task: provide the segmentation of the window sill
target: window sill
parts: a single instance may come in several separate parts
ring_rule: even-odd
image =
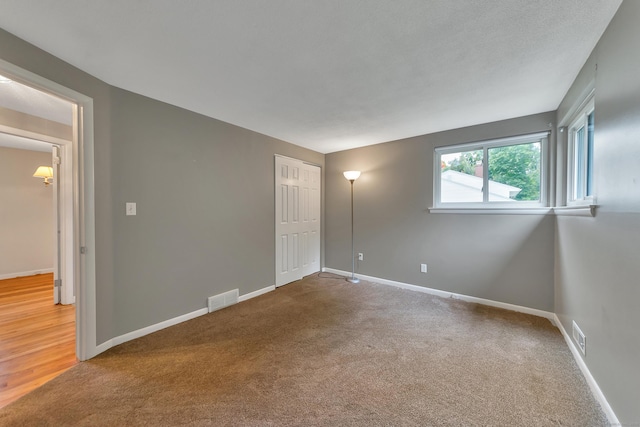
[[[520,208],[440,208],[428,207],[429,213],[440,214],[481,214],[498,215],[502,214],[507,215],[547,215],[552,214],[560,216],[576,216],[595,217],[597,205],[588,205],[584,206],[568,206],[558,207]]]
[[[498,214],[517,215],[544,215],[553,214],[553,208],[547,207],[523,208],[440,208],[430,207],[428,212],[439,214],[489,214],[494,215]]]
[[[598,205],[586,205],[582,206],[569,206],[557,207],[553,208],[554,214],[561,216],[580,216],[595,217],[596,209]]]

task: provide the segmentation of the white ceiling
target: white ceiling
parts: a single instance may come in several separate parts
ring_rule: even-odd
[[[83,0],[5,0],[2,5],[0,27],[116,86],[324,153],[541,112],[555,110],[622,0],[272,0],[268,1],[210,0],[117,0],[88,2]]]
[[[27,138],[21,137],[0,132],[0,147],[19,149],[32,151],[51,152],[52,150],[52,144]]]
[[[49,120],[72,126],[72,103],[57,97],[25,85],[18,82],[9,80],[4,76],[0,75],[0,107],[6,108]],[[12,148],[26,150],[35,151],[52,152],[52,144],[28,138],[21,137],[6,133],[0,132],[0,147]]]

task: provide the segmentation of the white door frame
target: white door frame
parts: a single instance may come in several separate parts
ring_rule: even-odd
[[[62,260],[64,256],[61,248],[63,236],[60,222],[61,216],[60,212],[61,208],[60,203],[60,199],[62,191],[59,187],[61,175],[61,169],[60,162],[62,149],[60,145],[52,144],[51,151],[53,176],[51,185],[53,194],[54,240],[54,255],[53,259],[54,265],[53,269],[54,275],[53,300],[55,304],[61,303],[62,295],[62,289],[58,290],[58,283],[62,271]]]
[[[94,195],[94,157],[93,100],[89,97],[0,59],[0,74],[16,81],[68,100],[76,104],[74,109],[73,140],[70,145],[67,141],[49,137],[45,141],[72,148],[63,150],[63,167],[69,167],[65,180],[70,180],[73,195],[64,202],[72,209],[71,215],[66,215],[70,220],[73,236],[71,248],[64,249],[73,255],[68,264],[72,270],[74,279],[76,302],[76,356],[81,360],[86,360],[100,353],[96,341],[96,287],[95,264],[95,218]],[[43,140],[46,136],[23,131],[22,136]],[[16,129],[0,126],[0,130],[13,134]]]
[[[58,243],[56,257],[59,257],[59,263],[55,268],[62,281],[60,295],[54,289],[54,301],[66,305],[75,303],[74,256],[73,200],[73,175],[72,140],[64,144],[58,144],[53,148],[54,154],[52,159],[59,158],[59,175],[54,181],[53,185],[58,187],[59,191],[54,197],[56,201],[55,220],[56,226],[56,239]],[[56,169],[54,166],[54,176]],[[61,230],[59,235],[57,231]]]
[[[73,140],[52,145],[52,161],[58,163],[59,167],[54,166],[54,176],[53,185],[55,210],[54,208],[55,238],[56,245],[55,252],[54,279],[61,279],[61,288],[59,293],[54,285],[54,303],[60,303],[64,305],[75,304],[74,253],[73,200]],[[40,140],[46,139],[44,135]],[[73,111],[77,108],[74,104]]]

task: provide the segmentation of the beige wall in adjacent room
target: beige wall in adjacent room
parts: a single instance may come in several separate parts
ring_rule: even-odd
[[[0,278],[5,278],[32,273],[52,270],[54,265],[54,226],[53,189],[51,185],[45,186],[42,179],[32,177],[38,166],[51,166],[51,153],[0,147],[0,255]]]

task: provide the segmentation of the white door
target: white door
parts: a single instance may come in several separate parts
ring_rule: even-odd
[[[303,170],[304,191],[303,210],[303,226],[304,230],[303,237],[302,255],[303,277],[314,273],[320,271],[320,215],[321,195],[320,191],[321,181],[321,169],[317,166],[305,164]]]
[[[276,260],[276,287],[298,280],[307,275],[319,271],[320,255],[320,186],[321,176],[319,167],[307,164],[299,160],[283,157],[275,156],[275,200]]]

